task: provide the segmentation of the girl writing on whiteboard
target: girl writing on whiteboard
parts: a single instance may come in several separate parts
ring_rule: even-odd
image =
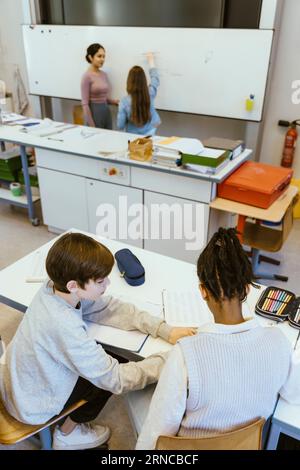
[[[154,58],[153,53],[147,53],[147,58],[150,69],[149,71],[150,77],[150,84],[148,87],[146,76],[142,67],[138,66],[132,67],[128,74],[127,83],[127,95],[120,101],[117,119],[117,128],[132,133],[144,135],[154,135],[158,126],[161,122],[160,118],[154,106],[154,102],[159,84],[159,76],[154,64]]]
[[[268,418],[273,412],[279,392],[288,402],[300,404],[300,353],[298,349],[292,356],[292,344],[278,327],[269,328],[263,325],[252,316],[244,317],[242,311],[242,303],[246,298],[254,278],[251,265],[237,237],[235,229],[219,228],[199,257],[197,264],[199,287],[202,296],[213,315],[213,320],[199,328],[197,335],[189,338],[180,339],[171,352],[164,367],[150,405],[149,412],[138,439],[137,449],[154,449],[159,435],[179,436],[189,438],[198,438],[209,437],[234,430],[246,426],[260,417]]]
[[[84,74],[81,81],[81,92],[82,102],[85,124],[89,126],[108,129],[112,129],[112,118],[108,104],[118,104],[118,100],[109,99],[109,93],[110,89],[108,79],[106,73],[101,69],[105,60],[105,51],[104,47],[97,43],[91,45],[87,48],[86,59],[90,65],[88,69]]]

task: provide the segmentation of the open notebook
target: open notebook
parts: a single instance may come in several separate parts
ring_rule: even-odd
[[[186,291],[175,291],[163,290],[162,293],[164,314],[165,320],[167,323],[173,326],[179,326],[200,327],[206,323],[214,321],[213,316],[206,303],[202,298],[200,293],[198,290]],[[252,316],[247,302],[244,302],[242,307],[244,318]]]
[[[133,352],[139,352],[143,346],[148,336],[148,335],[135,330],[133,331],[125,331],[112,327],[98,324],[91,322],[86,322],[89,336],[104,345],[108,345],[123,349],[129,350]],[[145,310],[154,316],[158,317],[162,317],[162,306],[148,301],[144,301],[127,296],[114,294],[112,291],[108,293],[115,298],[117,298],[124,302],[132,303],[142,310]]]
[[[116,328],[108,326],[100,325],[96,324],[92,322],[86,322],[88,333],[89,336],[97,341],[103,345],[109,345],[117,348],[129,350],[133,352],[139,352],[147,338],[149,336],[138,331],[126,331]]]

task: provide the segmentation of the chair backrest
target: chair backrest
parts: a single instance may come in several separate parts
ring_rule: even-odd
[[[280,228],[274,228],[262,225],[259,223],[255,223],[246,222],[243,235],[243,243],[253,248],[273,252],[279,251],[287,238],[293,226],[293,209],[298,197],[296,196],[289,205],[280,224]]]
[[[4,304],[0,303],[0,334],[3,341],[6,346],[10,342],[14,335],[23,317],[23,313],[15,309]]]
[[[294,199],[290,205],[289,206],[283,218],[282,225],[282,244],[286,239],[291,230],[293,223],[293,209],[297,199],[295,197]]]
[[[75,105],[73,109],[73,123],[79,125],[84,125],[84,121],[83,110],[81,105]]]
[[[265,421],[265,419],[261,418],[242,428],[229,432],[210,437],[196,438],[189,438],[174,436],[159,436],[156,443],[156,450],[257,450],[261,449],[262,437],[262,432]]]

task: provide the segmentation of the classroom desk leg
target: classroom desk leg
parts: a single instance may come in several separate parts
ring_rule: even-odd
[[[32,225],[37,226],[39,225],[39,218],[38,220],[35,216],[34,204],[33,206],[32,196],[28,166],[26,151],[26,147],[22,144],[20,147],[21,158],[24,177],[25,187],[27,199],[29,218],[32,224]]]
[[[39,434],[41,442],[41,450],[53,450],[52,447],[52,441],[51,432],[49,427],[47,427],[39,432]]]
[[[266,272],[259,270],[259,264],[260,252],[257,248],[252,248],[252,257],[251,255],[252,261],[252,269],[255,276],[256,277],[260,279],[264,279],[277,280],[285,282],[288,280],[288,277],[282,275]]]
[[[272,423],[269,436],[266,447],[266,450],[276,450],[277,448],[278,443],[280,434],[281,432],[281,428],[278,424],[274,423]]]

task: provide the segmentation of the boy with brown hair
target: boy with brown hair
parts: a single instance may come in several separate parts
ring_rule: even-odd
[[[3,366],[0,381],[0,391],[7,410],[13,416],[24,423],[37,424],[44,423],[80,399],[86,399],[87,403],[70,414],[61,426],[55,428],[53,444],[54,449],[79,449],[96,447],[107,441],[110,433],[109,428],[100,425],[86,424],[95,419],[112,393],[119,394],[131,390],[143,388],[150,383],[156,382],[164,362],[164,354],[157,354],[138,362],[119,363],[117,359],[106,353],[102,346],[88,336],[84,319],[127,330],[137,329],[154,337],[158,336],[174,344],[181,336],[194,334],[196,330],[189,328],[172,328],[161,319],[154,318],[149,313],[139,310],[133,305],[108,297],[101,297],[109,284],[108,278],[114,263],[113,255],[106,247],[92,238],[79,233],[67,233],[58,239],[49,251],[46,262],[46,269],[50,279],[40,289],[29,306],[19,327],[6,352],[6,362]]]

